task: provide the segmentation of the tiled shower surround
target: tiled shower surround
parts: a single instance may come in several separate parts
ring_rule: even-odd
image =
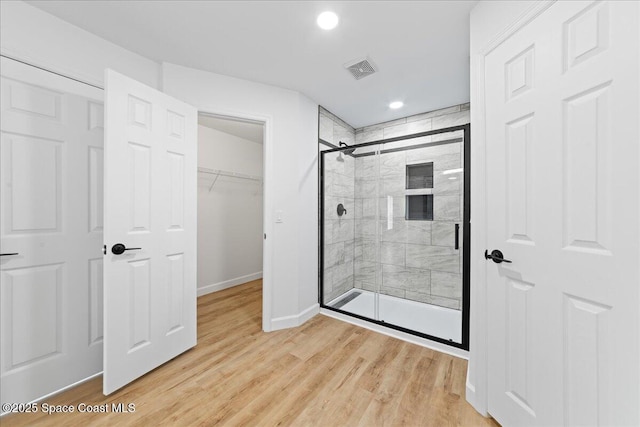
[[[355,160],[352,156],[336,154],[325,156],[325,170],[324,177],[325,187],[324,240],[324,301],[328,302],[343,294],[354,287],[355,255],[355,222],[354,218]],[[356,130],[332,114],[320,107],[320,138],[330,144],[337,146],[340,140],[350,145],[354,144]],[[337,206],[341,202],[348,212],[340,218],[337,213]],[[320,150],[333,148],[328,145],[320,144]]]
[[[325,157],[324,289],[325,304],[352,288],[359,288],[408,299],[457,309],[461,309],[462,287],[462,246],[463,184],[462,173],[441,173],[461,168],[463,164],[462,131],[454,133],[442,134],[406,141],[410,145],[446,140],[457,141],[452,143],[380,154],[379,158],[375,156],[358,156],[364,150],[358,150],[355,157],[333,153]],[[469,104],[464,104],[354,130],[355,143],[368,142],[469,123]],[[336,145],[341,141],[351,145],[349,125],[325,110],[320,109],[320,139]],[[433,194],[433,220],[405,220],[405,196],[417,194]],[[433,188],[407,190],[406,185],[406,165],[433,162]],[[454,249],[455,223],[460,224],[459,250]],[[341,202],[347,210],[347,214],[339,218],[335,208]],[[381,197],[376,200],[376,190]]]

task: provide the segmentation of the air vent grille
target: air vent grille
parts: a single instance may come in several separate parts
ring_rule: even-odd
[[[363,59],[356,62],[345,65],[345,67],[353,76],[357,81],[372,74],[377,71],[371,62],[367,59]]]

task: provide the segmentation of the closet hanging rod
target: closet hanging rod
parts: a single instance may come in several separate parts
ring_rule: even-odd
[[[222,176],[235,178],[246,179],[256,181],[262,181],[262,177],[244,174],[233,172],[221,170],[217,170],[200,167],[198,167],[198,172],[219,176]]]

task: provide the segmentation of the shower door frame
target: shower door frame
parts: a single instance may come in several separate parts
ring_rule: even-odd
[[[319,270],[318,297],[320,308],[332,311],[370,322],[382,326],[454,347],[469,351],[470,287],[470,222],[471,204],[470,192],[471,188],[470,159],[471,141],[470,124],[466,124],[402,136],[357,144],[346,147],[338,147],[326,150],[320,151],[319,174]],[[348,149],[353,149],[440,134],[453,132],[455,131],[463,131],[463,145],[464,151],[463,166],[464,170],[463,191],[463,245],[462,298],[462,342],[459,343],[442,338],[356,314],[352,313],[326,305],[323,300],[324,290],[324,218],[325,207],[324,198],[324,180],[325,154],[343,152]],[[319,139],[319,143],[326,144],[325,140]],[[433,142],[433,146],[442,145],[438,142]]]

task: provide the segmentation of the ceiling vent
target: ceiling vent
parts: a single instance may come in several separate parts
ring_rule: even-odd
[[[359,80],[372,74],[377,71],[375,67],[372,63],[369,58],[364,58],[345,64],[345,68],[351,73],[356,80]]]

